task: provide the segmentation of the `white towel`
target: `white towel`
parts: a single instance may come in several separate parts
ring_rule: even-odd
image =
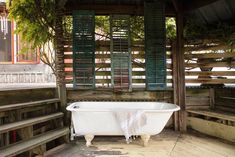
[[[138,135],[137,134],[142,127],[147,124],[147,119],[144,111],[140,110],[118,110],[113,112],[124,134],[127,141],[129,141],[129,138],[134,135]]]

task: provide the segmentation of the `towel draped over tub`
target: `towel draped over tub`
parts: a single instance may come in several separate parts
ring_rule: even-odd
[[[142,127],[146,125],[147,123],[147,118],[145,112],[142,110],[117,110],[113,112],[115,116],[117,121],[121,128],[124,134],[127,141],[129,141],[130,137],[134,135],[138,135],[138,133]]]

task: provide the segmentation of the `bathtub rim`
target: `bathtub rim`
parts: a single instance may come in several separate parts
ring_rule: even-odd
[[[73,112],[71,111],[82,112],[106,112],[123,111],[132,111],[141,110],[145,112],[173,112],[181,110],[179,109],[181,108],[177,105],[172,103],[161,102],[157,102],[157,103],[161,103],[173,105],[176,108],[166,109],[137,109],[139,108],[133,109],[101,109],[93,108],[95,109],[89,108],[90,109],[82,108],[84,109],[78,108],[73,108],[76,104],[78,102],[74,102],[72,103],[66,107],[66,110],[70,111]],[[88,103],[90,103],[88,102],[94,103],[94,101],[83,101]],[[82,101],[77,101],[80,102]]]

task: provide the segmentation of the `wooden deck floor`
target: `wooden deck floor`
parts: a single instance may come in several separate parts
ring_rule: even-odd
[[[178,133],[171,130],[164,130],[161,134],[151,137],[148,147],[142,147],[140,144],[140,139],[137,139],[129,145],[125,143],[124,137],[96,137],[93,142],[93,146],[89,148],[85,147],[85,142],[83,138],[80,138],[76,144],[74,143],[63,145],[47,153],[45,156],[52,157],[107,157],[235,157],[235,145],[225,143],[220,140],[216,139],[206,136],[194,133],[186,134],[182,135]]]

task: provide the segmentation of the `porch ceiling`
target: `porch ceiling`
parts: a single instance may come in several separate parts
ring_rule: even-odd
[[[145,0],[68,0],[66,6],[69,14],[72,10],[91,9],[96,11],[96,14],[100,14],[105,15],[118,13],[121,14],[126,14],[143,15],[144,11],[143,6],[144,6],[144,2]],[[208,1],[202,0],[183,0],[184,10],[186,12],[196,9],[214,2],[218,0],[206,0]],[[178,1],[176,0],[166,0],[166,15],[169,16],[174,16],[175,14],[175,10],[172,1]],[[148,1],[153,1],[151,0],[146,0]]]
[[[201,7],[191,12],[191,15],[195,16],[201,23],[210,24],[215,22],[226,21],[230,23],[235,24],[235,1],[233,0],[219,0],[209,5]]]

